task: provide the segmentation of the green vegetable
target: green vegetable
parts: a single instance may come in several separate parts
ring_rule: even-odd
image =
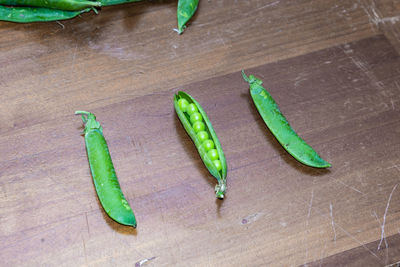
[[[209,136],[207,132],[205,131],[201,131],[197,133],[197,138],[198,138],[200,142],[204,142],[205,140],[209,139]]]
[[[193,124],[198,121],[202,121],[202,117],[200,113],[196,112],[191,115],[190,116],[190,122]]]
[[[226,191],[226,185],[227,167],[225,157],[221,145],[209,120],[205,112],[197,101],[185,92],[179,91],[174,97],[174,106],[177,114],[183,126],[195,145],[203,162],[211,174],[217,179],[218,183],[215,188],[216,196],[218,198],[223,199]],[[201,121],[197,121],[192,124],[189,119],[197,112],[201,114]],[[186,103],[186,105],[182,105],[182,103]]]
[[[98,7],[102,6],[100,2],[80,0],[0,0],[0,5],[15,6],[35,7],[39,7],[55,9],[70,11],[79,11],[86,8],[94,7]]]
[[[79,15],[85,12],[90,12],[91,8],[84,9],[79,11],[69,11],[37,7],[6,7],[0,5],[0,20],[14,22],[22,23],[37,22],[42,22],[63,20],[70,19]]]
[[[205,130],[205,125],[202,121],[199,121],[195,122],[192,126],[195,132],[197,133]]]
[[[331,165],[320,157],[315,150],[304,141],[297,134],[292,128],[286,119],[280,111],[278,106],[275,101],[262,85],[262,81],[251,74],[248,78],[243,71],[242,72],[243,79],[249,83],[250,87],[250,93],[257,109],[266,124],[272,133],[283,147],[296,159],[300,162],[311,167],[322,168],[330,167]]]
[[[189,116],[198,111],[198,110],[195,104],[191,103],[192,104],[188,104],[186,108],[186,112],[187,112]]]
[[[142,0],[100,0],[102,6],[108,6],[122,4],[135,2],[144,1]]]
[[[218,159],[219,158],[218,151],[216,149],[212,149],[208,151],[207,154],[210,159],[213,160],[213,161]]]
[[[179,34],[183,33],[183,32],[185,28],[185,24],[189,21],[196,11],[198,6],[199,0],[179,0],[178,3],[177,12],[178,28],[178,32]]]
[[[98,197],[105,211],[112,219],[121,224],[136,227],[136,221],[135,216],[129,204],[122,193],[111,158],[106,141],[103,135],[103,128],[97,120],[94,114],[84,111],[77,111],[74,113],[82,115],[82,119],[85,124],[85,128],[84,132],[87,154],[92,175]]]
[[[213,141],[209,139],[210,140],[205,140],[203,143],[203,145],[204,149],[208,152],[210,150],[214,148],[214,143]]]

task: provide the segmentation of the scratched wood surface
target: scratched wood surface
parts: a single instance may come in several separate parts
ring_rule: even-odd
[[[400,262],[399,216],[400,186],[400,2],[393,0],[336,1],[331,0],[269,1],[254,0],[242,1],[200,1],[199,10],[185,33],[179,36],[174,32],[177,1],[150,1],[102,9],[99,15],[90,14],[68,21],[26,25],[0,22],[0,262],[7,266],[378,266]],[[96,197],[87,162],[80,118],[72,114],[77,109],[93,111],[102,124],[122,188],[138,219],[137,230],[116,224],[104,213]],[[174,113],[172,102],[173,93],[182,88],[193,95],[206,110],[222,143],[228,162],[228,191],[226,200],[216,201],[213,190],[215,181],[205,169],[194,147]],[[328,170],[317,170],[300,165],[280,147],[264,125],[249,97],[248,87],[240,75],[241,68],[260,77],[298,133],[334,166]]]

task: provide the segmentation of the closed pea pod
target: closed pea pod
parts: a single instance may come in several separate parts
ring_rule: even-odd
[[[320,157],[315,150],[302,139],[298,135],[292,128],[287,120],[280,111],[278,106],[275,101],[266,89],[262,85],[262,81],[251,74],[248,78],[242,70],[242,75],[245,81],[249,82],[250,88],[250,93],[257,109],[267,126],[278,141],[285,149],[289,153],[300,162],[308,166],[319,168],[326,168],[332,166]]]
[[[211,174],[217,179],[218,183],[215,188],[216,197],[223,200],[226,190],[226,185],[227,167],[225,157],[221,145],[209,120],[205,112],[197,101],[187,93],[180,91],[174,96],[174,106],[177,114],[183,126],[195,145],[203,162]],[[190,119],[197,111],[200,115],[201,119],[197,120],[192,124]]]
[[[199,0],[178,0],[177,15],[178,27],[177,31],[179,34],[183,33],[186,24],[192,17],[196,11],[198,6]]]
[[[122,4],[135,2],[144,1],[142,0],[100,0],[100,1],[103,7],[104,6],[108,6]]]
[[[79,11],[68,11],[55,9],[35,7],[6,7],[0,5],[0,20],[12,22],[22,23],[39,22],[56,21],[70,19],[79,15],[85,12],[90,12],[91,8],[84,9]]]
[[[94,184],[99,199],[105,211],[112,219],[121,224],[136,227],[137,224],[135,216],[129,204],[123,194],[121,190],[111,158],[106,141],[103,135],[103,131],[102,127],[93,114],[85,111],[76,111],[75,114],[82,115],[82,119],[85,124],[85,128],[84,132],[87,154]]]
[[[39,7],[55,9],[70,11],[77,11],[92,7],[101,7],[101,2],[82,0],[0,0],[0,5],[16,6],[35,7]]]

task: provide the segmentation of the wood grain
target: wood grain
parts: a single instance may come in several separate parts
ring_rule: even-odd
[[[335,1],[327,0],[307,1],[224,1],[200,1],[199,10],[187,31],[179,36],[174,32],[177,1],[150,1],[101,9],[100,15],[86,14],[71,21],[25,25],[0,22],[0,226],[0,263],[7,266],[329,266],[382,266],[399,261],[400,147],[400,70],[397,15],[400,9],[398,1]],[[102,124],[122,189],[135,212],[138,222],[137,230],[116,223],[107,217],[97,199],[88,167],[80,118],[72,114],[76,109],[93,111]],[[223,147],[228,163],[228,188],[226,200],[215,200],[214,189],[216,181],[207,171],[174,112],[173,93],[184,89],[199,101],[208,114]],[[260,77],[295,130],[327,160],[334,166],[327,171],[306,167],[296,161],[281,148],[262,121],[249,97],[248,86],[241,78],[240,69]]]
[[[56,23],[29,24],[25,25],[2,22],[0,26],[1,35],[0,58],[1,71],[0,78],[2,88],[1,103],[1,131],[3,132],[45,121],[44,117],[53,119],[61,115],[70,113],[78,107],[91,109],[146,94],[224,74],[313,51],[336,44],[368,37],[377,33],[371,28],[366,11],[348,1],[315,1],[297,1],[296,6],[289,1],[201,1],[197,15],[184,35],[178,35],[173,30],[176,26],[176,1],[141,2],[123,6],[104,8],[99,15],[87,14],[73,20],[63,22],[63,27]],[[342,10],[347,10],[349,19],[342,19]]]

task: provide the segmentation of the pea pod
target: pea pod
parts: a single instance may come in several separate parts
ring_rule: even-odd
[[[186,24],[192,17],[196,11],[198,6],[199,0],[179,0],[178,3],[177,12],[178,28],[178,32],[179,34],[183,33]]]
[[[143,1],[144,0],[100,0],[102,6],[108,6],[121,4],[128,3]]]
[[[320,157],[315,150],[302,139],[297,134],[292,128],[287,120],[280,111],[278,105],[266,89],[262,85],[262,81],[252,75],[246,76],[243,70],[242,73],[243,79],[249,83],[250,87],[250,93],[256,107],[262,118],[272,133],[287,152],[291,154],[295,159],[304,164],[312,167],[321,168],[326,168],[332,166]]]
[[[90,12],[91,8],[84,9],[79,11],[68,11],[55,9],[35,7],[6,7],[0,5],[0,20],[20,23],[41,22],[54,21],[70,19],[79,15],[85,12]]]
[[[218,183],[215,188],[216,196],[218,198],[223,199],[226,191],[226,185],[227,167],[225,157],[220,143],[210,121],[209,120],[205,112],[198,102],[195,99],[185,92],[179,91],[174,97],[174,106],[177,114],[183,126],[195,145],[203,162],[211,174],[217,179]]]
[[[103,128],[97,120],[94,114],[84,111],[76,111],[75,114],[80,114],[85,125],[84,134],[88,159],[95,187],[98,197],[105,211],[112,219],[121,224],[136,227],[137,224],[135,216],[129,204],[125,198],[121,190],[111,158],[106,141],[103,135]]]
[[[0,0],[0,5],[15,6],[35,7],[39,7],[55,9],[70,11],[78,11],[87,8],[94,7],[98,7],[102,6],[100,2],[81,0]]]

